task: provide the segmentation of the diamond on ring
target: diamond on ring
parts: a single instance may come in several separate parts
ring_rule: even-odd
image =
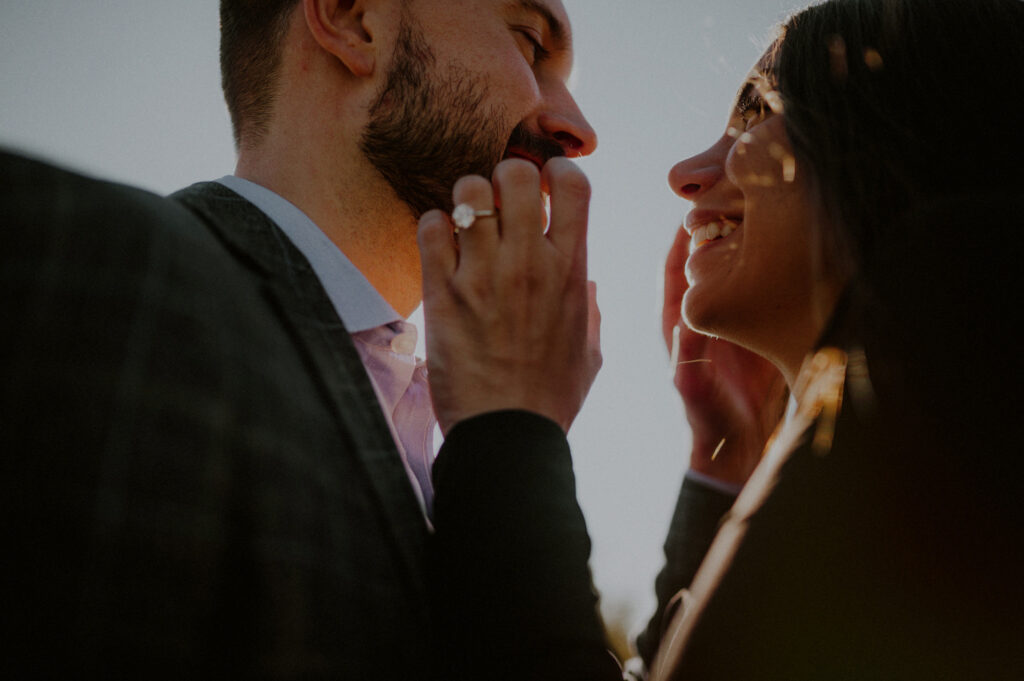
[[[477,218],[484,217],[493,217],[497,215],[496,211],[492,209],[488,210],[477,210],[468,204],[463,203],[456,206],[452,214],[452,219],[456,226],[456,234],[461,229],[469,229],[475,222]]]

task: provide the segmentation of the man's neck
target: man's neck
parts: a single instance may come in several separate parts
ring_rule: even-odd
[[[235,172],[237,176],[270,189],[302,210],[328,237],[360,271],[388,303],[403,317],[407,317],[421,302],[421,271],[416,236],[416,221],[405,204],[399,201],[390,187],[369,164],[352,163],[336,172],[328,172],[327,164],[319,165],[304,158],[291,159],[273,154],[242,152]]]

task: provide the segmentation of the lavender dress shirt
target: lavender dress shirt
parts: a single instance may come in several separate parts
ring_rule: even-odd
[[[433,443],[436,421],[432,412],[424,362],[416,357],[417,329],[396,313],[364,276],[312,220],[294,205],[270,190],[252,182],[233,176],[226,176],[216,181],[249,201],[275,222],[298,250],[306,257],[352,338],[373,385],[405,467],[425,514],[429,517],[432,506],[431,466],[436,452]]]

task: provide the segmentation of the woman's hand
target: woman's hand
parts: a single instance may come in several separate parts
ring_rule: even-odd
[[[481,212],[501,207],[495,217],[477,217],[473,225],[455,235],[448,214],[432,210],[420,219],[419,238],[423,277],[428,372],[434,409],[444,434],[458,421],[487,412],[506,409],[522,409],[546,416],[567,430],[578,412],[600,366],[599,321],[593,286],[587,283],[586,240],[590,187],[585,175],[569,160],[555,157],[540,172],[528,162],[513,158],[497,165],[491,182],[477,175],[459,179],[453,191],[454,205],[467,204]],[[550,226],[548,230],[541,187],[550,193]]]
[[[693,448],[689,465],[692,470],[731,484],[744,484],[759,461],[765,445],[784,411],[786,395],[784,378],[772,363],[756,354],[732,343],[695,332],[681,318],[681,303],[688,287],[684,271],[689,249],[689,235],[681,226],[668,256],[665,271],[665,292],[662,323],[665,342],[675,361],[674,383],[683,399],[687,418],[693,433]]]

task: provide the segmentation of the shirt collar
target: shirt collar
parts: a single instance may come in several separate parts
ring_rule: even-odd
[[[296,248],[306,257],[349,333],[356,333],[404,320],[377,291],[365,277],[313,221],[296,206],[265,187],[235,176],[225,176],[216,181],[238,194],[258,208],[280,228]]]

